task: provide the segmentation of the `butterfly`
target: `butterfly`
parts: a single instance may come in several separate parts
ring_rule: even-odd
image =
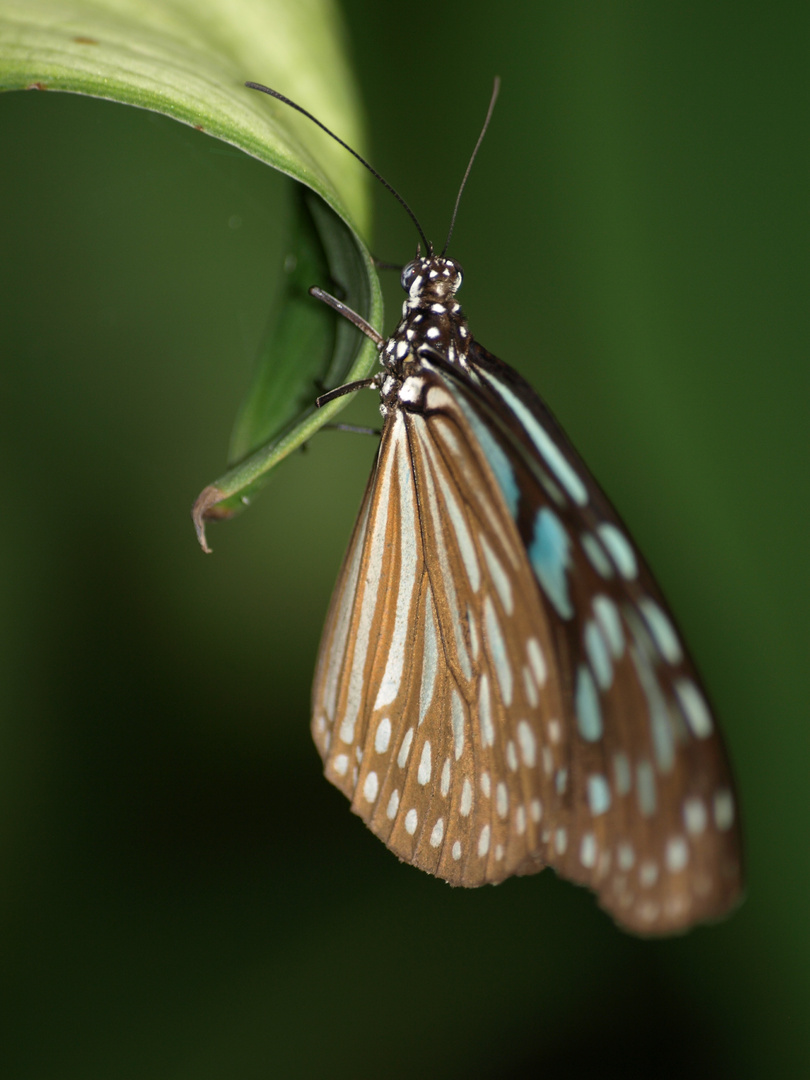
[[[406,298],[398,325],[387,339],[321,289],[311,290],[373,338],[382,368],[374,378],[326,393],[320,403],[363,385],[379,391],[383,424],[379,449],[327,616],[313,687],[312,733],[328,779],[349,798],[352,809],[400,859],[457,886],[478,886],[552,867],[564,878],[592,889],[601,905],[623,928],[641,935],[667,934],[725,914],[739,898],[743,877],[738,807],[726,751],[701,682],[654,578],[617,514],[545,404],[522,377],[475,341],[456,297],[464,276],[457,261],[434,252],[416,221],[426,249],[401,270]],[[316,119],[273,90],[260,88]]]

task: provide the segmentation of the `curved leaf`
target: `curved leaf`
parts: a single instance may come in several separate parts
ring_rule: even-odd
[[[321,199],[296,200],[290,220],[286,286],[254,383],[234,431],[230,459],[238,463],[204,492],[195,508],[195,519],[204,549],[203,518],[230,516],[245,504],[271,468],[346,404],[339,399],[316,414],[313,402],[318,388],[365,377],[376,363],[374,349],[336,326],[334,315],[305,294],[306,285],[334,282],[345,302],[378,326],[383,311],[379,288],[370,255],[358,234],[368,228],[367,177],[348,153],[288,107],[244,87],[245,80],[262,80],[301,101],[354,146],[361,145],[354,88],[340,47],[341,35],[335,7],[325,0],[138,0],[0,0],[0,90],[24,89],[55,90],[92,95],[160,112],[242,149],[303,184]]]

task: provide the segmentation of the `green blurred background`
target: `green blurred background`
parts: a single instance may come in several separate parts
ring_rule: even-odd
[[[326,432],[281,467],[249,514],[211,530],[214,556],[199,553],[187,511],[197,492],[222,471],[230,427],[262,337],[280,262],[286,183],[261,164],[166,118],[90,99],[36,92],[0,96],[0,325],[3,480],[0,776],[0,1057],[10,1078],[400,1077],[784,1077],[810,1072],[810,847],[808,809],[808,143],[808,5],[472,2],[420,7],[346,0],[347,36],[369,114],[371,156],[440,241],[497,72],[503,95],[462,205],[451,252],[467,271],[462,298],[476,336],[540,388],[624,516],[659,576],[716,701],[736,767],[748,834],[749,897],[729,921],[670,941],[646,943],[619,933],[587,894],[547,874],[461,893],[396,862],[323,778],[309,735],[308,696],[322,619],[374,453],[373,440]],[[373,250],[393,262],[410,258],[416,238],[400,208],[380,190]],[[371,395],[346,415],[374,424]],[[392,274],[387,325],[399,300]]]

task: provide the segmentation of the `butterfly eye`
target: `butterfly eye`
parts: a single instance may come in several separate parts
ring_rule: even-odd
[[[401,275],[401,285],[404,291],[409,293],[411,286],[417,275],[418,271],[418,264],[413,260],[403,268]]]

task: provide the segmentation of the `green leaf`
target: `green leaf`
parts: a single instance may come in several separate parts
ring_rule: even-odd
[[[203,492],[195,506],[195,522],[205,551],[204,519],[229,517],[247,503],[273,466],[301,444],[346,404],[343,398],[316,412],[313,402],[319,389],[365,377],[375,365],[375,349],[306,294],[310,284],[336,288],[342,299],[376,326],[382,321],[382,300],[371,258],[360,236],[368,227],[367,177],[354,159],[316,127],[283,104],[244,87],[245,80],[261,80],[300,101],[352,145],[362,147],[355,90],[340,46],[342,38],[335,6],[325,0],[141,0],[0,0],[0,90],[33,89],[88,94],[163,113],[239,148],[293,178],[316,195],[296,196],[285,207],[289,220],[285,283],[250,391],[240,413],[231,443],[230,469]]]

